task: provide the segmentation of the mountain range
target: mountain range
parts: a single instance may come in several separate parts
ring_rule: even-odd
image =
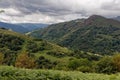
[[[25,33],[30,32],[37,29],[43,28],[48,26],[48,24],[36,23],[18,23],[14,24],[10,23],[0,22],[0,27],[3,28],[9,29],[13,31],[21,33]]]
[[[9,23],[1,22],[0,23],[0,27],[3,28],[9,29],[16,32],[23,33],[28,32],[28,29],[23,27],[19,25]]]
[[[112,19],[120,21],[120,16],[116,16],[118,17],[115,17]]]
[[[48,26],[48,24],[38,23],[20,23],[15,25],[19,25],[29,30],[29,32],[37,29],[44,28]]]
[[[33,31],[30,35],[35,37],[38,38],[44,39],[49,41],[54,42],[62,46],[64,46],[70,48],[74,50],[81,50],[94,53],[103,54],[111,54],[115,52],[120,52],[120,22],[116,20],[112,19],[109,19],[102,16],[97,15],[93,15],[86,19],[79,19],[66,22],[55,24],[53,24],[45,28],[38,30]]]

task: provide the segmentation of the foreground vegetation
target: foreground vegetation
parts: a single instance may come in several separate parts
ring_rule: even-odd
[[[0,80],[119,80],[120,78],[120,74],[116,74],[108,75],[104,74],[88,73],[84,73],[76,71],[66,71],[50,70],[37,70],[23,69],[15,68],[11,66],[12,67],[5,66],[1,66],[0,69]]]

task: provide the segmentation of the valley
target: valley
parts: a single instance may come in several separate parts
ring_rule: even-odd
[[[12,79],[17,80],[28,80],[26,79],[33,80],[86,80],[119,80],[120,76],[119,74],[120,70],[120,38],[120,22],[116,20],[110,19],[97,15],[93,15],[86,19],[79,19],[66,22],[49,25],[48,27],[40,28],[36,30],[33,30],[30,34],[26,35],[27,32],[23,33],[11,30],[9,28],[3,27],[0,28],[0,79],[3,80],[8,80]]]

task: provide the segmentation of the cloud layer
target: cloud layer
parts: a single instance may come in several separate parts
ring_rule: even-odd
[[[28,22],[48,23],[54,23],[66,21],[79,18],[84,18],[94,14],[100,15],[108,17],[119,16],[120,14],[120,0],[1,0],[0,3],[0,9],[5,10],[5,13],[1,13],[0,18],[1,21],[3,21],[17,23]]]

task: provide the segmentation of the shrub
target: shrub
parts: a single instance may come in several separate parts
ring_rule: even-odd
[[[115,66],[116,67],[118,72],[120,72],[120,54],[117,54],[113,56],[113,62]]]
[[[58,64],[55,62],[53,62],[47,59],[43,56],[41,56],[36,60],[37,68],[47,69],[51,69],[53,68]]]
[[[4,57],[3,53],[0,53],[0,65],[3,63]]]
[[[35,68],[36,65],[35,62],[33,58],[29,57],[27,53],[22,53],[17,57],[15,65],[16,67],[25,68]]]
[[[91,72],[92,71],[92,67],[91,62],[86,59],[75,59],[71,61],[70,61],[68,65],[68,68],[71,70],[78,70],[84,72]]]
[[[104,57],[99,61],[97,63],[96,68],[96,72],[103,73],[112,74],[110,73],[115,73],[116,72],[116,68],[111,57]]]

